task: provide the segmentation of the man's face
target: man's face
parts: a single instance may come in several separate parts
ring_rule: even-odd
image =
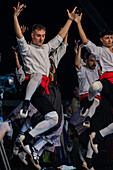
[[[113,41],[113,36],[111,35],[106,35],[102,38],[100,38],[101,43],[102,41],[103,46],[108,47],[108,48],[112,47]]]
[[[32,41],[33,44],[40,46],[42,46],[44,42],[45,38],[46,31],[44,30],[37,30],[37,29],[31,33]]]
[[[96,66],[97,63],[95,59],[94,60],[94,56],[93,58],[91,54],[88,59],[87,61],[86,59],[86,67],[92,70],[94,70]]]

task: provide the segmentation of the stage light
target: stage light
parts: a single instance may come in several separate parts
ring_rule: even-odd
[[[14,77],[9,77],[8,79],[9,85],[13,85],[14,81]]]
[[[5,91],[10,91],[8,92],[12,93],[12,90],[16,92],[15,83],[15,75],[13,73],[9,73],[11,74],[8,74],[4,76],[0,76],[0,87]]]

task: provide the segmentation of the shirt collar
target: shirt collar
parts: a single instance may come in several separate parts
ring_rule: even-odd
[[[102,46],[102,48],[109,49],[108,47]]]
[[[30,45],[36,48],[40,49],[44,49],[44,48],[43,44],[41,48],[40,46],[30,43]]]
[[[103,46],[101,47],[107,50],[107,51],[113,54],[109,49],[108,47]]]

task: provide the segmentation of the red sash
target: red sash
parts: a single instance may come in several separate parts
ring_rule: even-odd
[[[42,80],[40,84],[44,87],[44,89],[43,96],[45,93],[46,91],[46,94],[50,94],[49,91],[48,86],[50,81],[49,77],[47,77],[43,75],[42,78]],[[29,78],[31,75],[32,74],[28,74],[28,76],[27,74],[24,80],[29,79]]]
[[[106,72],[104,73],[100,76],[99,77],[100,80],[104,78],[108,79],[113,85],[113,72]]]
[[[80,96],[80,102],[83,98],[88,97],[88,93],[84,94]],[[94,97],[97,98],[99,100],[99,104],[101,101],[101,96],[97,95]]]
[[[40,84],[44,87],[44,90],[43,95],[44,95],[46,91],[46,94],[50,94],[49,91],[48,86],[50,81],[49,77],[47,77],[43,75],[42,80]]]
[[[88,93],[84,94],[80,96],[80,102],[83,98],[88,97]]]

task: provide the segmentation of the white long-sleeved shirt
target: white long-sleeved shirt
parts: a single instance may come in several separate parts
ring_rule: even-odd
[[[24,80],[26,76],[25,75],[25,71],[24,73],[23,69],[21,65],[20,69],[17,69],[16,67],[16,71],[15,71],[17,79],[20,84],[22,84],[22,83]]]
[[[100,79],[99,78],[98,70],[100,69],[98,64],[97,64],[94,70],[92,70],[86,67],[87,66],[82,66],[81,64],[81,68],[79,71],[76,67],[78,77],[79,89],[79,95],[82,95],[88,93],[90,85],[96,80]]]
[[[57,49],[55,53],[49,57],[49,58],[53,60],[54,63],[56,68],[57,68],[59,63],[61,59],[64,55],[66,52],[66,48],[67,50],[68,43],[66,43],[62,42],[62,43]],[[25,74],[21,65],[20,69],[17,69],[16,67],[16,72],[17,80],[18,80],[20,84],[24,81],[25,77]]]
[[[50,59],[52,59],[54,63],[56,68],[57,68],[59,63],[61,59],[64,55],[66,52],[66,48],[67,50],[68,43],[62,42],[62,43],[57,49],[55,53],[52,53],[54,54],[50,56]]]
[[[42,47],[32,44],[29,45],[24,38],[23,36],[21,39],[18,39],[17,37],[18,46],[19,44],[20,53],[22,57],[24,66],[25,73],[28,74],[32,74],[38,72],[42,74],[43,75],[49,76],[50,63],[49,59],[48,55],[49,57],[50,52],[57,48],[61,43],[63,39],[58,35],[55,37],[46,44],[43,44]]]
[[[90,41],[87,41],[89,42],[85,45],[83,46],[86,47],[88,51],[89,51],[96,56],[96,60],[99,60],[100,64],[102,68],[102,75],[104,72],[108,72],[112,71],[113,73],[113,53],[109,50],[110,49],[104,46],[100,47],[99,47],[95,45],[95,44]]]

